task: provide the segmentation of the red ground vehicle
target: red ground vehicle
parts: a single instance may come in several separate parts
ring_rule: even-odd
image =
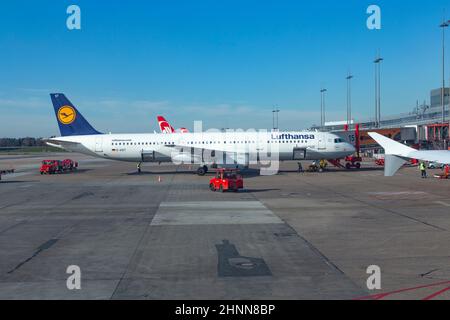
[[[77,169],[78,165],[78,163],[70,159],[66,159],[61,162],[62,164],[63,171],[72,171]]]
[[[360,169],[361,167],[362,158],[359,156],[347,156],[345,160],[346,162],[346,169],[348,169],[349,170],[353,168]]]
[[[59,173],[63,171],[61,161],[57,160],[43,160],[40,169],[40,173],[41,175],[46,174],[52,174]]]
[[[232,191],[236,192],[240,189],[243,189],[243,178],[238,172],[238,170],[234,169],[218,169],[214,178],[210,180],[210,190],[216,192],[214,191],[219,191],[223,192],[228,191]]]
[[[375,164],[379,166],[385,166],[385,158],[380,158],[375,160]],[[410,165],[415,166],[417,166],[419,162],[418,160],[414,159],[413,158],[410,162]]]
[[[359,124],[355,124],[355,132],[354,139],[355,143],[356,155],[348,156],[345,159],[346,165],[345,163],[345,167],[348,171],[349,170],[354,168],[359,169],[361,168],[362,157],[360,156],[361,152],[360,141],[360,128]],[[347,124],[345,127],[345,131],[349,131],[349,127]]]
[[[376,165],[381,166],[385,166],[385,160],[384,158],[380,158],[375,160]]]
[[[66,159],[61,161],[59,160],[46,160],[42,161],[42,166],[41,164],[40,171],[41,175],[46,174],[51,174],[62,173],[68,171],[72,171],[78,168],[78,163],[70,159]]]

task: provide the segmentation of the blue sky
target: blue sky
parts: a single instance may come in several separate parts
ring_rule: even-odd
[[[440,86],[440,31],[438,27],[449,1],[370,1],[358,0],[336,1],[247,1],[243,0],[177,1],[106,1],[62,0],[22,1],[3,2],[0,23],[0,136],[47,136],[59,134],[48,94],[52,92],[64,92],[91,123],[99,131],[126,132],[151,132],[157,128],[155,117],[163,113],[175,126],[192,128],[194,120],[203,120],[205,128],[271,128],[273,105],[279,105],[281,129],[304,129],[319,121],[320,87],[325,86],[329,90],[327,98],[327,120],[344,120],[346,110],[346,74],[350,68],[355,77],[353,84],[353,99],[354,113],[357,119],[372,117],[374,106],[374,67],[372,61],[379,48],[385,60],[383,67],[383,115],[411,111],[418,100],[429,100],[429,90]],[[82,31],[69,31],[66,27],[66,9],[71,4],[79,5],[82,12]],[[382,30],[371,31],[366,28],[366,9],[371,4],[380,5],[382,12]],[[450,49],[450,29],[445,39]]]

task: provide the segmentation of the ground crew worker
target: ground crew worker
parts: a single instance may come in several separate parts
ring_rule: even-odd
[[[326,169],[327,165],[327,164],[326,160],[321,160],[319,164],[320,168],[320,171],[324,171]]]
[[[141,163],[138,163],[137,166],[137,170],[140,175],[141,172]]]
[[[302,163],[300,162],[298,162],[298,171],[299,173],[303,173],[304,171],[302,165]]]
[[[445,177],[446,177],[448,178],[450,174],[450,165],[447,164],[445,167],[444,172]]]
[[[421,162],[419,166],[419,168],[421,172],[421,176],[423,179],[427,178],[426,166],[424,162]]]

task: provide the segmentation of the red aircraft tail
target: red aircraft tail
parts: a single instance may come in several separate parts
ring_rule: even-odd
[[[170,125],[164,117],[160,116],[157,117],[158,122],[161,132],[166,134],[171,133],[175,133],[175,129]]]

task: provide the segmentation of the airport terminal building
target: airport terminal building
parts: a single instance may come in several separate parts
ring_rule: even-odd
[[[442,124],[441,89],[432,90],[430,94],[430,104],[426,104],[418,105],[412,112],[387,116],[383,116],[378,127],[373,119],[364,121],[359,123],[362,134],[361,138],[364,140],[364,132],[376,129],[379,131],[392,132],[388,135],[397,140],[407,141],[411,143],[428,144],[430,148],[442,148],[442,144],[444,140],[450,141],[449,123],[450,119],[449,103],[450,99],[450,88],[445,88],[445,116],[446,122]],[[329,122],[325,123],[325,129],[314,125],[313,130],[338,131],[344,131],[346,126],[346,121],[340,121],[336,122]],[[358,123],[352,120],[352,124]]]

